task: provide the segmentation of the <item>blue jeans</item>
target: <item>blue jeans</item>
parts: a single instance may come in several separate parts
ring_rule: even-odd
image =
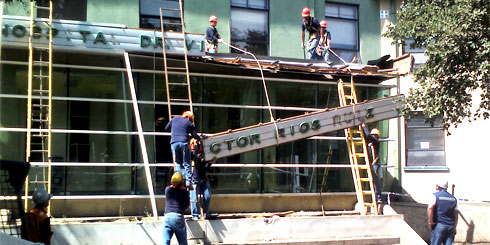
[[[447,245],[453,245],[456,232],[455,229],[454,225],[448,225],[440,223],[437,223],[435,227],[432,229],[430,238],[431,244],[432,245],[438,245],[442,244]]]
[[[318,56],[315,51],[317,46],[318,46],[319,40],[315,38],[316,39],[312,39],[308,40],[307,45],[307,59],[318,59]]]
[[[181,173],[185,180],[189,183],[191,182],[191,178],[192,174],[191,169],[191,152],[190,147],[188,142],[175,142],[171,144],[171,148],[173,157],[176,167],[177,172]]]
[[[195,219],[199,218],[200,212],[198,206],[198,196],[197,190],[198,192],[203,194],[203,204],[202,202],[203,208],[203,214],[207,214],[211,199],[211,194],[210,185],[208,179],[205,179],[205,180],[201,182],[199,186],[195,185],[193,186],[195,190],[191,190],[190,193],[191,211],[193,219]]]
[[[170,245],[171,239],[174,233],[175,233],[177,239],[180,245],[181,244],[187,245],[187,237],[184,217],[183,215],[176,213],[166,213],[164,217],[163,230],[163,236],[164,244]]]

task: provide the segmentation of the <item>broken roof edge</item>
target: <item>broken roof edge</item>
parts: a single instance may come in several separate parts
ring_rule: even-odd
[[[262,56],[258,57],[258,61],[262,69],[274,73],[281,71],[297,71],[315,74],[332,75],[353,75],[383,77],[387,79],[408,75],[412,70],[414,61],[413,57],[408,53],[391,60],[384,61],[381,69],[379,65],[368,65],[353,63],[339,64],[329,65],[322,61],[278,57]],[[259,69],[256,61],[248,55],[236,54],[219,54],[210,56],[194,56],[193,58],[208,62],[213,62],[223,64],[233,65],[248,69]]]

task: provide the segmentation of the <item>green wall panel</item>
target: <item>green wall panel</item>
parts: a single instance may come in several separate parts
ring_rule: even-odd
[[[185,0],[184,13],[186,33],[198,33],[205,34],[206,30],[209,25],[209,15],[216,15],[218,18],[218,23],[216,27],[223,40],[228,43],[230,43],[230,24],[231,4],[230,0],[208,0],[204,1],[200,0]],[[228,53],[229,49],[221,43],[219,46],[219,53]]]
[[[97,22],[108,23],[123,24],[129,27],[134,28],[139,28],[139,0],[87,0],[87,22]]]
[[[21,1],[14,1],[9,3],[5,3],[4,6],[3,14],[6,15],[25,16],[30,16],[30,1],[28,0],[23,0]]]

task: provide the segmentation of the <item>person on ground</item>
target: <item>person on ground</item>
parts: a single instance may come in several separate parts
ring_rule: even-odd
[[[185,209],[188,208],[190,203],[189,198],[190,198],[189,193],[183,184],[183,177],[179,172],[175,172],[172,176],[170,186],[167,186],[165,190],[165,212],[163,226],[163,239],[165,244],[170,245],[171,239],[174,233],[176,237],[179,244],[183,245],[187,245],[187,236],[184,215]]]
[[[211,200],[211,190],[209,181],[207,177],[207,173],[211,167],[211,163],[203,160],[202,149],[202,145],[196,139],[191,139],[191,145],[192,155],[194,160],[193,175],[194,179],[197,181],[193,191],[190,192],[191,198],[191,212],[193,220],[198,220],[201,214],[200,209],[202,207],[202,212],[203,218],[209,217],[208,212]],[[199,193],[203,195],[202,203],[198,203],[198,197]]]
[[[317,18],[313,17],[310,16],[310,9],[306,7],[302,10],[303,23],[302,21],[302,29],[301,36],[302,48],[305,49],[305,31],[308,31],[309,35],[309,38],[306,46],[307,54],[307,59],[319,59],[319,57],[316,53],[315,51],[319,41],[319,36],[320,24]]]
[[[196,182],[192,179],[191,158],[191,152],[189,144],[189,141],[191,137],[200,141],[200,137],[197,135],[194,124],[194,114],[190,111],[185,111],[182,116],[178,116],[169,121],[165,128],[167,131],[171,131],[171,147],[174,163],[174,167],[176,171],[181,173],[185,179],[186,185],[187,187],[191,188],[193,182]]]
[[[325,28],[327,28],[327,24],[326,20],[322,20],[320,23],[320,28],[321,26],[320,33],[320,37],[318,45],[316,49],[317,55],[317,56],[322,58],[327,64],[331,64],[332,63],[329,58],[329,51],[331,47],[331,36],[330,32]]]
[[[49,205],[49,202],[53,195],[49,194],[46,190],[42,189],[38,189],[33,192],[32,200],[36,206],[28,212],[33,214],[36,220],[37,226],[33,229],[28,229],[32,231],[37,230],[37,234],[30,234],[30,240],[33,242],[40,242],[46,244],[51,244],[51,239],[53,235],[53,232],[51,228],[50,222],[50,218],[47,214],[47,209]]]
[[[373,180],[375,187],[375,191],[376,197],[378,204],[382,204],[382,196],[380,178],[379,173],[380,169],[379,156],[379,148],[380,144],[379,137],[380,133],[379,129],[375,128],[369,131],[366,125],[362,123],[362,127],[364,134],[364,136],[368,144],[368,157],[371,164],[371,170],[373,174]]]
[[[431,245],[439,245],[441,244],[450,245],[454,244],[454,240],[456,233],[456,229],[458,221],[458,215],[457,200],[454,196],[447,192],[448,184],[447,180],[444,180],[437,184],[436,185],[436,191],[428,205],[427,213],[428,215],[428,223],[431,228],[431,233],[430,237]]]
[[[218,19],[215,15],[211,15],[209,18],[210,26],[207,28],[206,33],[205,39],[206,43],[206,54],[216,54],[218,51],[218,43],[222,42],[222,40],[216,28],[217,23]]]

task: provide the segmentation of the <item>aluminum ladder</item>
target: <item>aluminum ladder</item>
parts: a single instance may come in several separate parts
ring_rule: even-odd
[[[162,45],[163,60],[167,99],[168,105],[168,115],[170,120],[174,117],[182,114],[182,112],[186,110],[193,111],[192,104],[192,100],[190,80],[187,51],[187,44],[185,34],[185,29],[183,13],[183,5],[182,0],[178,0],[179,8],[160,8],[160,18]],[[182,48],[184,52],[184,62],[183,66],[169,66],[167,56],[166,45],[173,43],[172,47]],[[185,81],[170,81],[168,74],[170,72],[185,72]],[[169,22],[164,20],[164,13],[168,13],[179,14],[180,18],[180,22]],[[170,27],[176,27],[176,33],[180,34],[180,37],[165,37],[165,26]],[[176,46],[175,44],[181,44],[180,46]],[[189,109],[184,109],[181,107],[186,107]]]
[[[370,213],[377,215],[379,215],[373,179],[373,174],[371,170],[371,165],[368,154],[368,146],[361,126],[358,126],[344,129],[351,167],[358,203],[358,204],[362,204],[363,209],[361,211],[362,216]],[[350,83],[344,83],[340,78],[338,82],[338,89],[340,106],[345,106],[359,103],[358,102],[354,84],[353,77],[351,77]]]

